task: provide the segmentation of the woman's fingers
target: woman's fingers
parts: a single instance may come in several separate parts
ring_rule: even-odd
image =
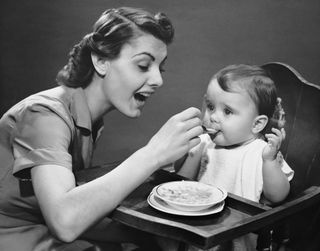
[[[198,108],[192,107],[189,108],[175,115],[176,119],[181,120],[179,121],[183,121],[190,120],[192,118],[196,118],[196,117],[200,119],[201,113],[201,112]]]
[[[189,150],[198,145],[201,141],[199,137],[193,137],[193,138],[189,140],[189,144],[188,148]]]
[[[187,138],[192,139],[201,135],[202,133],[203,135],[203,128],[199,125],[197,126],[196,126],[192,128],[186,132]]]
[[[162,127],[151,139],[148,144],[152,150],[156,157],[162,165],[172,162],[176,160],[188,152],[193,147],[200,143],[198,136],[202,134],[203,131],[199,117],[201,113],[199,109],[191,107],[171,117]]]
[[[184,124],[185,122],[185,128],[186,130],[190,130],[196,127],[201,127],[202,122],[201,121],[198,117],[195,117],[183,122]],[[202,134],[202,131],[201,132]]]
[[[196,108],[192,107],[189,108],[174,116],[172,118],[176,120],[177,124],[177,126],[181,126],[181,129],[187,131],[194,128],[195,127],[201,126],[202,123],[200,118],[201,114],[200,110]],[[199,135],[203,132],[201,131]]]

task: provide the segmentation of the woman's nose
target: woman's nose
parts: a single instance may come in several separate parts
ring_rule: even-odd
[[[163,84],[163,80],[160,70],[158,69],[159,70],[155,70],[151,72],[148,82],[149,85],[155,87],[161,87]]]

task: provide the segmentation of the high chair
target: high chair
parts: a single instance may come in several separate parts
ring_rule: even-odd
[[[278,91],[278,95],[282,100],[282,105],[284,109],[286,122],[285,126],[286,138],[281,148],[284,158],[295,173],[294,177],[291,183],[290,193],[286,201],[278,205],[273,205],[273,210],[275,210],[274,219],[271,213],[270,221],[274,221],[272,228],[272,244],[269,248],[264,245],[266,234],[270,229],[265,229],[263,234],[259,236],[258,246],[258,250],[278,250],[282,248],[281,250],[320,250],[320,145],[320,87],[307,81],[293,68],[286,64],[278,62],[271,62],[261,66],[270,74],[276,85]],[[282,211],[282,215],[277,215],[276,210]]]

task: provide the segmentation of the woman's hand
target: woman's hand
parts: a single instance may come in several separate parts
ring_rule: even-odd
[[[180,158],[189,151],[189,150],[201,142],[198,136],[202,134],[203,130],[201,126],[201,118],[200,120],[201,113],[199,109],[191,107],[171,117],[154,136],[150,140],[146,147],[150,152],[156,159],[159,166],[162,166],[173,162]]]
[[[283,140],[285,139],[285,132],[284,128],[280,129],[273,128],[270,130],[274,133],[266,134],[265,136],[268,142],[267,146],[264,148],[262,156],[264,160],[275,160],[277,156],[279,150]]]

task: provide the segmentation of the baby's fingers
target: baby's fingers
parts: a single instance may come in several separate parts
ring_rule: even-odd
[[[279,137],[277,135],[273,134],[266,134],[265,136],[269,144],[270,145],[274,147],[277,147],[275,146],[279,145]]]
[[[272,150],[276,152],[280,149],[281,143],[281,138],[274,134],[267,134],[265,135],[269,145],[271,149],[274,149]]]
[[[285,138],[286,135],[285,132],[284,128],[279,129],[275,128],[272,128],[271,130],[274,134],[275,135],[279,138],[280,142],[282,142]]]
[[[284,140],[286,136],[286,132],[285,132],[284,128],[281,128],[282,140]]]

